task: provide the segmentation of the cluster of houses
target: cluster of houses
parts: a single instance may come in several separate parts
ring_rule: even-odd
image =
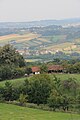
[[[64,69],[61,65],[51,65],[49,66],[48,67],[48,73],[61,73],[65,70]],[[30,69],[32,69],[32,73],[35,74],[40,74],[41,70],[40,67],[36,66],[35,66]]]

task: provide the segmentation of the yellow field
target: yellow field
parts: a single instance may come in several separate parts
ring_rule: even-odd
[[[0,41],[10,39],[19,37],[19,35],[17,34],[9,34],[11,35],[0,36]]]
[[[32,39],[37,38],[41,35],[30,33],[22,35],[17,34],[13,34],[2,36],[0,36],[0,43],[9,42],[12,40],[16,40],[17,43],[31,40]]]
[[[50,50],[54,52],[60,51],[69,52],[72,50],[76,49],[77,47],[78,46],[74,44],[76,43],[65,42],[67,43],[64,43],[56,45],[51,46],[46,48],[48,50]]]
[[[49,42],[47,39],[43,38],[39,38],[37,39],[43,42]]]
[[[25,59],[26,62],[35,62],[41,60],[39,59]]]

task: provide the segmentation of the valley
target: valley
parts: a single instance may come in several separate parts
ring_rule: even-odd
[[[61,53],[65,55],[63,56],[62,54],[62,58],[65,59],[65,58],[70,59],[72,53],[73,54],[75,55],[71,57],[74,57],[79,58],[80,56],[80,26],[79,22],[75,23],[70,23],[63,22],[63,24],[58,24],[59,22],[58,20],[56,24],[57,25],[53,24],[51,26],[51,21],[50,24],[45,25],[43,20],[41,23],[44,25],[42,26],[38,26],[40,22],[38,22],[37,21],[37,26],[35,21],[34,26],[28,27],[27,24],[29,23],[8,23],[8,26],[7,23],[1,24],[4,25],[0,29],[0,46],[2,46],[6,44],[10,44],[14,46],[19,53],[24,56],[25,59],[27,60],[27,59],[31,61],[34,59],[35,59],[35,61],[40,59],[42,61],[44,60],[45,62],[45,59],[43,59],[43,55],[47,56],[47,55],[49,56],[51,60],[56,57],[56,53],[58,58],[59,58],[59,54],[61,56],[60,52]],[[3,27],[4,26],[5,24],[5,27]],[[32,24],[31,22],[30,24]],[[12,25],[12,29],[11,27]],[[53,22],[54,24],[54,21]],[[50,57],[51,56],[53,57]]]

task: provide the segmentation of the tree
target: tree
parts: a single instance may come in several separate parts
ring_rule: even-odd
[[[43,64],[40,68],[41,73],[47,73],[48,72],[48,68],[47,65]]]
[[[56,108],[59,108],[61,103],[61,97],[57,91],[55,90],[53,90],[50,95],[48,99],[48,102],[47,102],[50,108],[54,108],[53,109],[55,112]]]
[[[60,59],[59,58],[55,58],[54,60],[53,58],[53,62],[56,64],[59,64],[60,63]]]
[[[61,97],[61,103],[60,101],[61,105],[60,105],[65,112],[67,110],[68,112],[69,108],[69,107],[71,103],[73,100],[74,99],[70,96],[66,95],[63,94]]]
[[[11,78],[12,74],[12,69],[10,68],[13,68],[9,65],[4,65],[6,66],[1,65],[0,68],[0,81]]]
[[[25,72],[24,68],[17,67],[17,69],[14,65],[10,65],[6,64],[5,65],[1,65],[0,68],[0,81],[7,79],[8,80],[9,79],[18,78],[24,76]]]
[[[79,93],[76,98],[77,110],[78,108],[79,114],[80,112],[80,93]]]
[[[0,47],[0,82],[2,80],[15,78],[23,76],[25,73],[24,69],[22,68],[25,66],[25,62],[23,56],[18,53],[15,48],[12,47],[14,46],[12,46],[8,44],[2,47]]]
[[[33,103],[34,103],[38,104],[36,105],[43,104],[47,103],[47,98],[49,97],[51,89],[51,80],[49,76],[50,75],[43,74],[39,74],[41,75],[35,75],[31,78],[30,82],[31,80],[30,85],[30,90],[29,91],[31,92],[28,93],[29,97],[29,101]]]
[[[60,90],[61,82],[60,78],[57,78],[54,74],[53,79],[53,85],[55,90],[60,94],[61,94]]]
[[[80,62],[79,62],[77,63],[76,63],[73,65],[74,69],[74,73],[80,73]]]
[[[76,81],[74,81],[76,80],[72,78],[68,78],[68,80],[61,81],[60,91],[62,96],[62,98],[61,105],[64,111],[70,109],[68,108],[73,106],[73,108],[75,104],[76,106],[76,98],[79,90],[78,89],[79,86],[78,85]]]
[[[32,73],[32,69],[28,67],[25,69],[25,73],[28,75]]]
[[[0,48],[0,64],[2,65],[3,63],[3,65],[7,64],[12,65],[12,64],[16,66],[21,67],[25,66],[25,62],[23,56],[18,53],[15,48],[12,48],[14,47],[8,44]]]
[[[23,87],[23,93],[28,95],[30,84],[28,79],[27,78],[24,82]]]
[[[72,96],[76,97],[76,93],[78,88],[78,85],[75,79],[76,78],[70,78],[67,80],[65,80],[61,82],[60,91],[61,89],[62,93],[67,94],[71,96]]]
[[[5,82],[5,84],[3,96],[4,97],[6,101],[12,100],[12,84],[9,82]]]
[[[4,100],[3,93],[4,95],[4,88],[2,87],[0,87],[0,102],[3,102]]]

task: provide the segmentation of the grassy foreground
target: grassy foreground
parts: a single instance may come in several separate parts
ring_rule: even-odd
[[[27,108],[14,105],[0,103],[0,120],[80,120],[80,115],[76,114],[64,113],[59,112],[55,112],[45,111],[37,109]]]

